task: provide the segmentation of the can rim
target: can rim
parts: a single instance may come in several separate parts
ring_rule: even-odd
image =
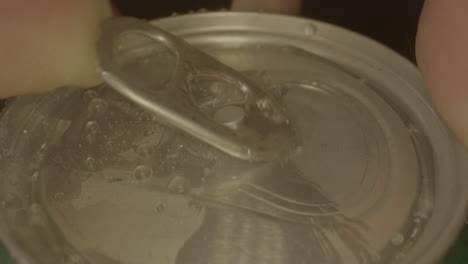
[[[421,76],[417,66],[400,54],[388,47],[360,33],[328,23],[312,19],[286,15],[251,12],[212,12],[202,14],[188,14],[152,20],[151,22],[178,35],[187,35],[219,30],[227,30],[238,31],[242,30],[257,31],[291,37],[303,36],[303,26],[311,23],[320,28],[320,37],[325,38],[335,34],[339,34],[348,41],[339,43],[341,47],[345,47],[354,51],[365,57],[385,65],[387,69],[404,79],[419,97],[423,98],[427,106],[432,108],[432,114],[444,127],[442,132],[448,140],[446,146],[457,160],[453,161],[457,171],[468,171],[468,152],[446,126],[431,104]],[[411,256],[407,256],[403,263],[437,263],[455,241],[456,236],[463,228],[468,207],[468,178],[459,177],[463,183],[460,189],[462,197],[458,197],[461,201],[452,209],[456,212],[438,233],[438,240],[432,243],[427,243],[417,250],[411,250]],[[193,30],[188,31],[184,28],[185,20],[190,21]],[[223,20],[222,24],[211,25],[213,19]],[[233,19],[236,23],[230,23]],[[364,49],[362,43],[366,44]]]
[[[370,58],[374,58],[379,61],[383,61],[392,71],[405,78],[413,87],[417,87],[420,95],[427,99],[428,97],[416,66],[401,55],[377,42],[361,34],[330,24],[312,19],[273,14],[237,12],[212,12],[200,14],[190,14],[156,19],[151,21],[161,27],[172,31],[177,35],[189,34],[184,29],[184,19],[188,19],[197,23],[207,24],[207,21],[216,17],[221,18],[228,24],[231,19],[238,21],[240,16],[245,18],[243,24],[235,23],[229,28],[218,24],[202,30],[212,30],[218,28],[234,30],[245,30],[245,25],[250,24],[250,29],[267,30],[272,33],[281,32],[290,35],[303,34],[301,26],[312,23],[319,26],[323,32],[344,34],[349,38],[348,42],[342,44],[361,52]],[[463,196],[455,209],[456,214],[452,216],[443,229],[439,233],[439,239],[433,243],[429,243],[418,250],[424,255],[412,254],[411,258],[406,259],[404,263],[431,263],[443,257],[446,251],[452,244],[456,236],[463,227],[465,219],[465,212],[468,208],[468,178],[464,178],[464,186],[460,186]],[[0,238],[11,255],[18,264],[30,264],[39,263],[26,253],[14,239],[0,218]],[[462,147],[451,132],[446,129],[447,136],[450,140],[448,148],[452,149],[455,156],[459,171],[468,171],[468,151]],[[13,105],[20,103],[22,101],[19,97],[7,105],[0,115],[0,125],[5,122],[4,118],[8,115]],[[368,50],[361,50],[359,44],[364,41],[373,47]],[[292,25],[297,25],[297,29],[291,30]],[[271,26],[271,21],[275,21],[275,26]]]

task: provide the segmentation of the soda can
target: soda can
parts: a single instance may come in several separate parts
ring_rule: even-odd
[[[317,264],[418,264],[437,263],[455,239],[465,220],[468,198],[468,154],[446,127],[432,107],[417,68],[403,57],[374,41],[345,29],[310,19],[259,13],[214,12],[176,16],[151,21],[248,77],[262,87],[283,106],[294,130],[294,143],[282,159],[260,162],[247,162],[227,155],[167,125],[156,116],[125,98],[106,85],[86,90],[70,87],[45,95],[22,96],[7,105],[0,120],[1,163],[0,188],[0,238],[19,264],[148,264],[152,263],[203,264],[260,264],[312,263]],[[181,62],[149,41],[135,41],[134,36],[124,36],[129,48],[116,47],[121,63],[135,78],[158,89],[166,89],[164,83],[152,69],[162,69],[170,73],[179,67],[188,67],[194,75],[182,82],[187,90],[185,101],[211,113],[243,102],[242,89],[205,69],[190,68],[190,63]]]

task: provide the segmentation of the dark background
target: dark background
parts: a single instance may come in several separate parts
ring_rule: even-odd
[[[413,61],[415,60],[414,43],[418,20],[424,0],[304,0],[302,16],[320,20],[345,27],[361,33],[381,42],[405,56]],[[222,8],[229,8],[230,4],[230,0],[173,0],[169,1],[159,0],[112,0],[123,15],[140,17],[141,18],[154,18],[168,16],[174,12],[181,13],[185,13],[202,8],[205,8],[211,11],[218,10]]]

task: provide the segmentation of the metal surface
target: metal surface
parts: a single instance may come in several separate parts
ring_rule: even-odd
[[[257,84],[246,77],[178,38],[144,21],[133,18],[124,18],[120,17],[104,21],[103,32],[99,45],[101,75],[107,83],[131,100],[155,113],[159,119],[235,157],[251,161],[258,161],[276,159],[286,154],[291,146],[292,136],[289,126],[289,121],[280,105]],[[142,56],[147,68],[142,68],[140,73],[135,65]],[[151,59],[159,60],[160,66],[148,63]],[[237,116],[230,115],[234,106],[238,108]],[[151,79],[141,77],[145,72],[151,72]],[[138,52],[143,53],[135,57]]]
[[[224,263],[296,263],[341,264],[365,263],[392,264],[436,263],[456,237],[464,222],[467,197],[467,153],[448,131],[434,112],[425,95],[420,77],[414,66],[393,52],[366,38],[333,26],[305,19],[262,14],[214,13],[175,17],[154,21],[158,26],[180,37],[260,84],[280,103],[295,126],[298,145],[282,162],[251,163],[235,159],[202,142],[163,124],[152,115],[105,86],[83,91],[69,88],[50,95],[21,97],[9,106],[0,122],[2,153],[0,236],[20,263],[53,264],[57,263],[136,264],[165,263],[189,264]],[[228,120],[238,120],[239,109],[227,109]]]

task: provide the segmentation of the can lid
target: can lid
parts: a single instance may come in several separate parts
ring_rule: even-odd
[[[257,263],[390,264],[424,264],[436,261],[455,237],[464,220],[467,178],[466,155],[456,143],[436,115],[421,90],[422,82],[414,66],[391,51],[354,33],[315,21],[289,17],[261,14],[218,13],[166,18],[155,23],[245,75],[261,87],[284,108],[293,127],[296,145],[281,160],[252,163],[235,158],[161,121],[151,112],[137,105],[106,85],[87,90],[65,89],[50,95],[21,97],[9,106],[0,123],[0,141],[4,147],[0,183],[0,227],[2,239],[31,259],[37,259],[45,263],[191,263]],[[157,72],[146,72],[131,82],[155,80],[172,72],[171,59],[152,45],[141,45],[121,54],[126,61],[137,58],[126,70],[142,73],[141,69],[158,68]],[[191,77],[193,85],[213,94],[221,94],[232,101],[242,98],[242,93],[225,83],[207,83],[208,72],[199,72]],[[235,126],[244,110],[232,105],[212,118],[229,126]],[[200,105],[220,103],[201,93],[195,99]]]
[[[291,131],[289,127],[289,121],[280,105],[258,85],[245,76],[201,51],[175,36],[142,20],[127,17],[111,18],[103,23],[103,31],[98,47],[101,74],[105,82],[132,101],[154,113],[159,119],[197,138],[214,147],[235,157],[251,161],[260,161],[277,159],[285,155],[290,147]],[[148,56],[157,56],[166,58],[167,65],[139,67],[132,67],[142,57],[129,56],[136,48],[141,50],[144,45]],[[151,72],[150,78],[142,78],[145,72]],[[213,91],[212,85],[216,85],[220,91]]]

